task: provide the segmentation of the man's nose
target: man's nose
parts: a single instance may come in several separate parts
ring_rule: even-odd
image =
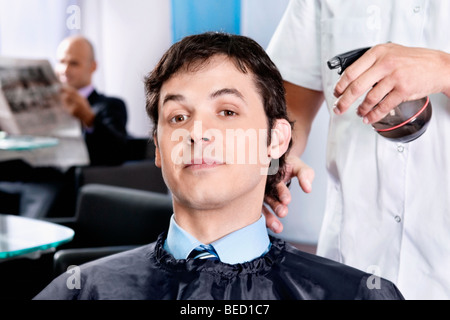
[[[201,143],[209,143],[211,140],[211,138],[203,135],[205,134],[204,133],[200,134],[197,134],[192,131],[191,130],[190,136],[188,140],[191,145]]]
[[[69,65],[65,63],[61,63],[59,64],[57,69],[59,74],[65,75],[67,73]]]
[[[204,126],[202,121],[194,121],[194,124],[189,133],[189,137],[188,141],[191,145],[195,144],[202,143],[206,144],[211,142],[212,141],[212,137],[208,134],[208,131]]]
[[[200,141],[204,142],[208,142],[211,140],[208,138],[204,137],[200,139],[196,139],[191,137],[190,141],[190,145],[191,144],[199,143]]]

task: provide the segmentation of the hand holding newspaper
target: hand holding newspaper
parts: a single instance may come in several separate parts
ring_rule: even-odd
[[[64,109],[60,96],[61,84],[55,75],[50,63],[46,60],[39,60],[17,59],[0,57],[0,129],[6,133],[1,139],[10,139],[9,143],[0,143],[0,161],[5,160],[19,158],[24,160],[35,166],[53,166],[65,168],[75,165],[84,165],[89,164],[89,158],[87,150],[82,134],[80,122]],[[34,138],[37,148],[14,148],[14,138],[18,144],[24,141],[24,137],[31,147]]]

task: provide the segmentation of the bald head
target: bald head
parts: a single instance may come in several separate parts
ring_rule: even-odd
[[[57,48],[57,58],[56,73],[61,82],[69,85],[77,89],[84,87],[91,84],[93,72],[96,70],[96,64],[93,46],[87,39],[81,36],[72,36],[63,40]]]

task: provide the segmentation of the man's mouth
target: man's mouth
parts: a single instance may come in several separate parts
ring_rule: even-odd
[[[223,164],[223,161],[217,159],[209,158],[195,158],[190,161],[190,163],[185,164],[185,168],[194,169],[204,169],[213,168],[219,166]]]

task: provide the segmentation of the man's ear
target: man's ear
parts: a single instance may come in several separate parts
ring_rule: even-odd
[[[94,59],[92,62],[91,60],[91,64],[90,68],[91,74],[95,72],[97,69],[97,63]]]
[[[288,150],[291,139],[292,132],[290,123],[284,119],[277,119],[271,131],[271,142],[268,149],[268,156],[274,159],[278,159]]]
[[[158,145],[156,132],[153,136],[153,140],[155,145],[155,165],[159,168],[161,168],[161,158],[160,151]]]

